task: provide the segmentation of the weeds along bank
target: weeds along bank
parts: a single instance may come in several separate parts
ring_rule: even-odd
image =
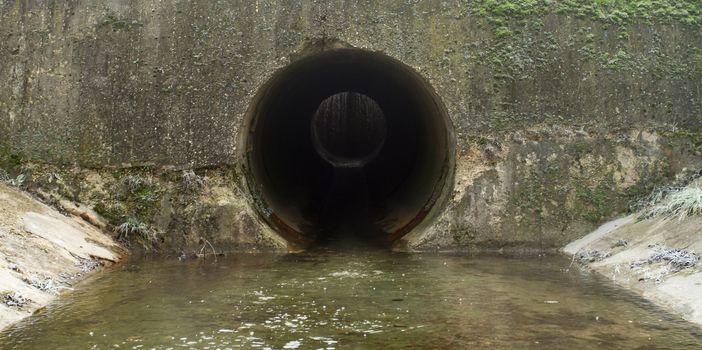
[[[567,245],[563,251],[573,255],[573,261],[592,269],[611,279],[616,283],[627,288],[693,322],[702,324],[702,302],[699,297],[702,292],[702,274],[700,270],[700,252],[702,252],[702,178],[697,178],[685,186],[679,187],[664,187],[656,189],[652,194],[640,202],[636,212],[630,215],[607,223],[588,235]]]
[[[118,238],[145,249],[197,254],[207,242],[217,250],[294,250],[266,221],[266,204],[248,189],[249,175],[241,167],[246,155],[240,140],[249,130],[246,122],[256,95],[265,92],[266,83],[281,69],[320,51],[337,49],[336,44],[381,53],[402,62],[427,81],[450,119],[453,139],[450,191],[421,227],[395,243],[398,250],[555,249],[628,210],[628,204],[687,169],[699,169],[702,162],[702,44],[699,3],[693,1],[557,2],[464,2],[450,5],[378,3],[372,6],[323,4],[309,2],[271,3],[161,2],[157,4],[126,4],[100,0],[89,4],[1,2],[0,9],[1,60],[0,77],[8,86],[0,90],[0,165],[14,182],[50,203],[93,218]]]
[[[689,149],[690,138],[664,131],[622,130],[615,133],[599,134],[553,126],[546,126],[479,140],[457,157],[454,189],[442,213],[422,232],[404,237],[397,245],[397,249],[454,251],[507,249],[520,250],[545,250],[556,249],[590,231],[606,220],[629,212],[631,205],[648,194],[654,186],[673,183],[676,164],[695,163],[699,156]],[[201,253],[204,245],[218,252],[236,251],[287,250],[289,242],[283,240],[263,222],[256,210],[256,199],[247,192],[242,175],[234,168],[225,167],[190,170],[178,170],[158,168],[86,169],[26,162],[15,168],[7,180],[34,194],[48,204],[82,217],[112,233],[116,239],[148,251],[172,252],[188,255]],[[689,176],[693,170],[681,170],[682,176]]]

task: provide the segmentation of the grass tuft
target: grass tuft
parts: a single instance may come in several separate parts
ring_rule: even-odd
[[[115,230],[118,235],[117,239],[122,242],[128,242],[129,240],[137,237],[151,241],[154,237],[154,233],[152,229],[147,224],[137,220],[138,219],[130,218],[127,221],[117,226]]]
[[[196,174],[193,170],[184,170],[182,173],[182,184],[183,188],[187,191],[195,191],[200,189],[204,186],[206,181],[206,177],[200,176]]]
[[[649,205],[644,208],[639,215],[639,219],[649,219],[659,217],[677,218],[681,220],[691,216],[702,215],[702,188],[692,187],[675,189],[668,189],[665,191],[661,191],[653,197]]]
[[[646,196],[634,202],[629,204],[629,212],[633,213],[645,210],[655,206],[662,202],[670,194],[679,191],[682,187],[666,186],[661,187],[657,187],[650,193]]]
[[[123,187],[126,191],[128,193],[132,194],[137,193],[145,188],[151,186],[152,182],[150,178],[137,175],[128,175],[123,178],[122,183]]]
[[[21,187],[24,183],[27,177],[23,174],[19,174],[16,178],[12,178],[4,169],[0,169],[0,182],[3,182],[11,186],[16,187]]]

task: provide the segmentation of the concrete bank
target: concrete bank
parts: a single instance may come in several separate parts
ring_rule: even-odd
[[[588,235],[567,245],[562,251],[573,256],[574,260],[609,278],[618,285],[635,292],[654,303],[667,309],[689,321],[702,325],[702,270],[699,263],[700,257],[698,253],[702,251],[702,216],[661,215],[657,217],[643,219],[652,208],[648,208],[639,213],[630,215],[607,223]],[[702,184],[699,180],[694,184],[687,186],[687,190],[699,191]],[[655,206],[661,207],[670,204],[671,199],[667,198]],[[696,203],[698,212],[700,202],[698,197]]]
[[[119,261],[126,252],[109,237],[81,218],[65,215],[41,203],[15,188],[0,183],[0,239],[3,243],[0,247],[0,330],[30,315],[48,304],[63,292],[70,290],[73,285],[88,275],[104,266],[111,265]]]

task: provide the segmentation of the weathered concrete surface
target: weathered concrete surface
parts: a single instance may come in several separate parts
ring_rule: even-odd
[[[30,315],[36,310],[45,306],[59,294],[100,266],[113,264],[121,259],[125,251],[109,237],[79,218],[65,216],[50,208],[16,189],[0,184],[0,238],[3,242],[0,246],[0,329]]]
[[[36,2],[0,1],[0,53],[3,63],[0,69],[0,118],[5,141],[28,158],[87,166],[156,164],[188,167],[235,164],[239,128],[254,93],[279,69],[295,59],[305,45],[314,40],[336,39],[360,48],[381,51],[417,69],[431,82],[453,118],[462,145],[469,137],[541,122],[564,121],[567,125],[590,124],[609,128],[637,123],[673,123],[700,126],[702,54],[699,13],[691,13],[688,25],[669,17],[664,24],[644,24],[634,18],[631,25],[581,18],[555,7],[532,16],[514,11],[505,13],[468,2],[461,6],[445,3],[364,2],[259,1],[255,2],[99,1]]]
[[[280,247],[280,239],[255,217],[242,174],[229,175],[241,161],[238,147],[249,103],[258,90],[281,68],[302,56],[309,44],[332,40],[387,54],[411,66],[429,81],[444,103],[455,129],[457,158],[454,190],[446,205],[432,209],[437,222],[426,222],[402,243],[408,249],[454,249],[522,247],[540,249],[555,248],[587,232],[606,219],[625,211],[626,202],[685,168],[702,166],[702,41],[699,3],[655,1],[654,7],[621,7],[581,2],[520,3],[512,2],[314,2],[310,1],[198,2],[104,0],[94,1],[35,2],[0,0],[0,166],[31,175],[30,186],[54,188],[63,198],[97,207],[115,227],[132,218],[163,229],[162,244],[176,249],[216,239],[223,245]],[[224,180],[221,201],[181,194],[180,170],[193,168]],[[164,189],[151,196],[145,193],[124,196],[102,187],[101,179],[116,173],[115,184],[129,175],[155,176]],[[61,192],[49,179],[52,172],[61,172],[65,183]],[[187,235],[179,230],[189,223],[199,232]]]
[[[702,217],[697,216],[679,220],[677,218],[644,220],[639,221],[632,215],[608,223],[586,236],[569,244],[563,248],[564,252],[574,256],[574,262],[579,260],[588,267],[612,279],[615,283],[638,293],[647,299],[670,310],[688,320],[702,325],[702,273],[699,266],[671,273],[671,267],[664,261],[652,264],[640,263],[647,260],[657,247],[684,249],[690,252],[702,253]],[[584,256],[589,259],[578,258]]]
[[[141,248],[148,251],[158,250],[188,255],[196,254],[206,247],[209,254],[212,245],[217,253],[232,251],[283,251],[296,248],[284,241],[263,222],[254,210],[250,196],[243,192],[237,182],[240,177],[229,168],[205,169],[198,172],[165,170],[131,169],[120,170],[67,168],[48,165],[27,164],[24,168],[34,182],[27,184],[29,191],[38,191],[44,201],[92,222],[93,215],[108,222],[102,230],[113,233],[118,240],[131,242],[133,248]],[[143,228],[127,235],[121,232],[118,226],[124,223],[143,224]]]
[[[633,129],[626,129],[604,134],[553,126],[544,126],[511,133],[476,144],[457,157],[454,190],[446,208],[433,223],[403,238],[399,245],[405,249],[416,250],[513,249],[524,250],[545,250],[563,245],[593,229],[600,223],[627,211],[629,202],[649,192],[654,185],[682,170],[681,165],[700,164],[696,157],[670,147],[675,141],[656,132]]]

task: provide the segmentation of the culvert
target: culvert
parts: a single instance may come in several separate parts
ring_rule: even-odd
[[[342,235],[353,235],[357,238],[390,244],[420,225],[429,221],[449,190],[452,174],[454,143],[451,124],[441,101],[429,84],[413,69],[394,59],[380,53],[345,48],[314,53],[291,64],[274,75],[260,90],[252,102],[246,120],[243,145],[247,183],[258,211],[272,227],[291,243],[304,246]]]

